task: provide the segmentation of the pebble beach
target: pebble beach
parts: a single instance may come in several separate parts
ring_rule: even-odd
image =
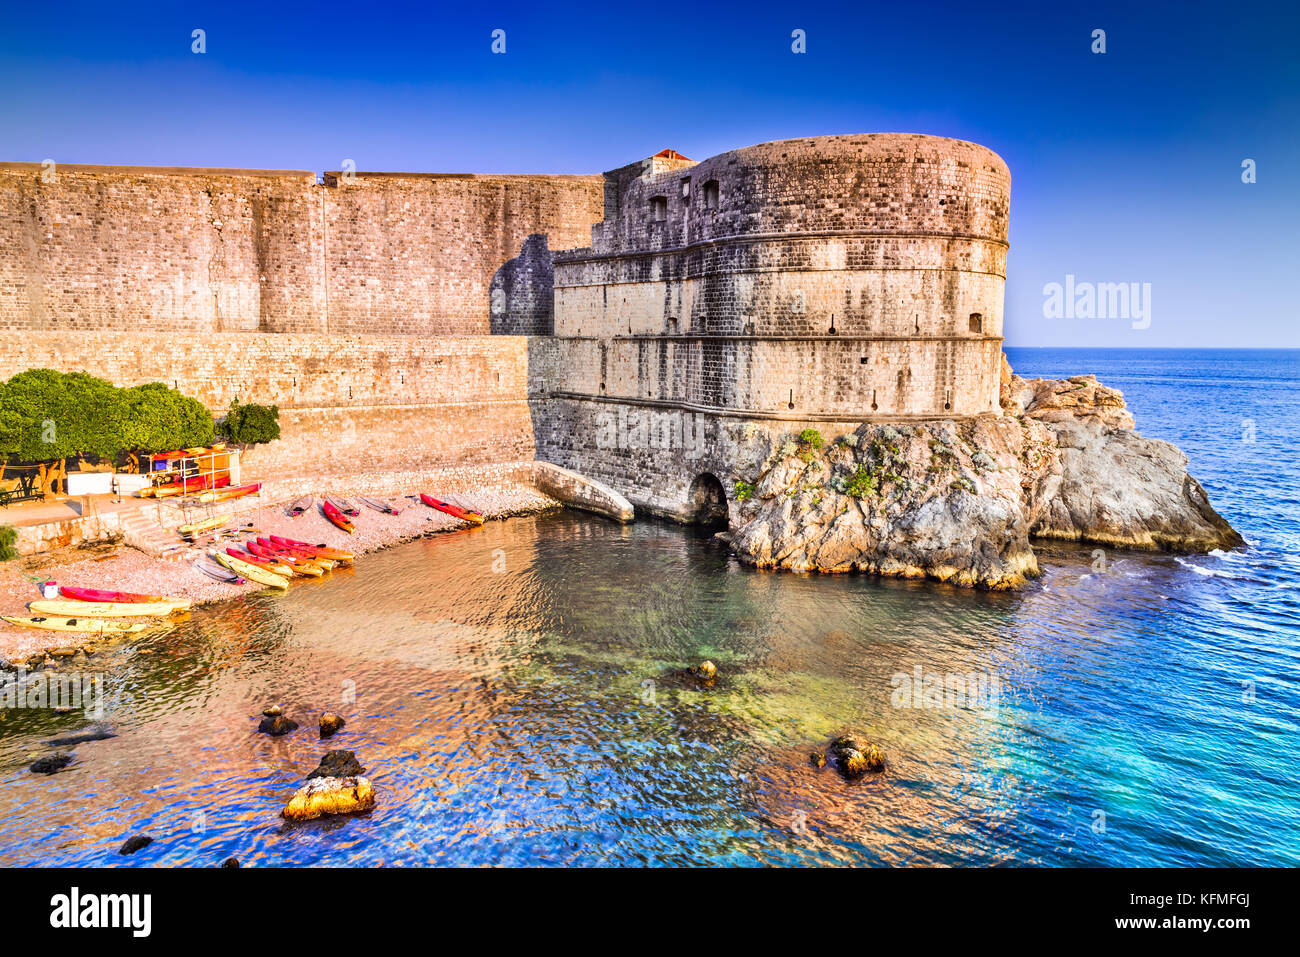
[[[250,581],[238,586],[217,581],[194,569],[192,562],[157,559],[118,541],[97,543],[53,551],[0,564],[0,615],[28,615],[27,603],[40,598],[37,583],[52,580],[69,585],[188,598],[194,606],[232,600],[265,587]],[[358,556],[426,536],[464,531],[473,526],[403,495],[382,498],[400,510],[396,516],[363,506],[353,489],[340,487],[316,490],[312,509],[295,518],[287,514],[289,502],[268,503],[236,515],[229,526],[243,534],[222,539],[219,548],[234,545],[253,534],[281,536],[349,550]],[[459,494],[440,495],[446,501],[478,512],[491,522],[561,507],[559,502],[526,484],[506,481]],[[0,621],[0,661],[16,667],[53,649],[83,648],[104,640],[95,635],[22,628]],[[359,509],[352,534],[344,533],[325,518],[319,507],[325,493],[350,498]],[[150,621],[126,618],[118,621]]]

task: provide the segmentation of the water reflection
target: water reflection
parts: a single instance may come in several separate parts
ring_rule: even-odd
[[[1211,602],[1232,622],[1233,605],[1216,584],[1163,556],[1124,558],[1104,577],[1090,573],[1088,552],[1049,550],[1045,580],[1021,595],[989,594],[919,583],[761,573],[742,567],[708,537],[654,522],[625,527],[571,513],[490,524],[469,534],[440,536],[365,558],[354,569],[190,616],[165,634],[112,646],[90,661],[107,675],[107,720],[118,737],[77,745],[74,765],[48,778],[25,771],[46,738],[87,724],[82,716],[20,710],[0,721],[0,862],[213,865],[234,854],[247,864],[1214,863],[1241,860],[1243,843],[1257,860],[1294,861],[1293,825],[1274,820],[1297,783],[1282,743],[1293,729],[1263,715],[1244,718],[1223,668],[1280,652],[1251,615],[1238,611],[1239,626],[1256,630],[1252,653],[1208,639],[1196,622]],[[354,749],[381,794],[377,808],[364,817],[288,826],[277,813],[325,749]],[[997,683],[995,707],[897,707],[892,677],[918,669],[941,675],[982,675]],[[890,758],[886,774],[852,784],[809,765],[808,752],[850,726],[879,742]],[[278,702],[303,728],[280,739],[254,733],[260,709]],[[722,678],[709,690],[680,679],[679,670],[704,658],[717,662]],[[317,740],[315,721],[326,709],[343,713],[348,727],[326,743]],[[129,859],[114,854],[124,837],[143,830],[157,841]],[[1112,823],[1096,832],[1097,809]]]

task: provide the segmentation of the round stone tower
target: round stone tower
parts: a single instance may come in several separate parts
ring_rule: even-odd
[[[813,420],[955,417],[997,412],[1010,177],[1006,164],[989,149],[964,141],[909,134],[870,134],[785,140],[731,151],[694,164],[674,152],[671,164],[656,157],[606,174],[605,221],[593,228],[593,246],[555,255],[555,334],[574,339],[557,385],[561,392],[771,418]]]

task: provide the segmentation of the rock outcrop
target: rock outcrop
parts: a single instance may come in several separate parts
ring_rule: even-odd
[[[1031,537],[1068,539],[1121,547],[1191,551],[1236,547],[1243,540],[1212,508],[1202,487],[1186,472],[1187,457],[1169,443],[1138,436],[1121,394],[1084,375],[1065,380],[1023,380],[1004,361],[1001,395],[1002,413],[960,422],[943,420],[904,424],[866,424],[828,444],[811,428],[771,452],[752,482],[740,481],[729,539],[739,558],[758,566],[822,572],[864,571],[885,575],[925,578],[990,589],[1014,589],[1038,573]]]
[[[369,780],[363,777],[321,777],[310,780],[294,794],[282,812],[284,818],[291,821],[302,821],[311,820],[327,815],[357,813],[373,808],[375,801],[374,789]]]

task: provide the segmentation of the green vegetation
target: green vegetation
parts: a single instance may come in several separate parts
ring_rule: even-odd
[[[232,401],[226,416],[220,425],[221,434],[232,442],[243,445],[274,441],[280,437],[280,428],[278,420],[279,411],[277,406],[269,406],[249,403],[241,405],[236,401]]]
[[[800,432],[799,437],[799,441],[803,444],[813,449],[820,449],[825,446],[825,441],[819,431],[815,429],[809,428]]]
[[[0,385],[0,464],[13,460],[41,464],[40,484],[48,494],[54,482],[64,475],[63,461],[69,458],[115,459],[119,454],[159,451],[207,444],[213,437],[213,419],[201,403],[157,382],[123,389],[83,372],[63,373],[48,369],[34,369],[19,373]]]
[[[799,433],[798,440],[802,448],[799,453],[800,459],[806,463],[811,463],[815,457],[817,451],[824,447],[825,441],[817,429],[808,428]]]
[[[17,552],[15,546],[17,535],[16,529],[12,526],[6,524],[0,526],[0,561],[8,561],[17,557]]]
[[[214,437],[214,423],[211,415],[201,403],[159,383],[150,383],[121,390],[122,448],[134,452],[158,452],[209,445]]]
[[[865,465],[859,465],[854,473],[849,476],[845,484],[845,492],[853,498],[862,498],[868,495],[875,494],[878,488],[878,480]]]
[[[746,501],[752,497],[754,490],[754,486],[750,483],[740,480],[736,480],[734,487],[734,492],[735,498],[739,501]]]

